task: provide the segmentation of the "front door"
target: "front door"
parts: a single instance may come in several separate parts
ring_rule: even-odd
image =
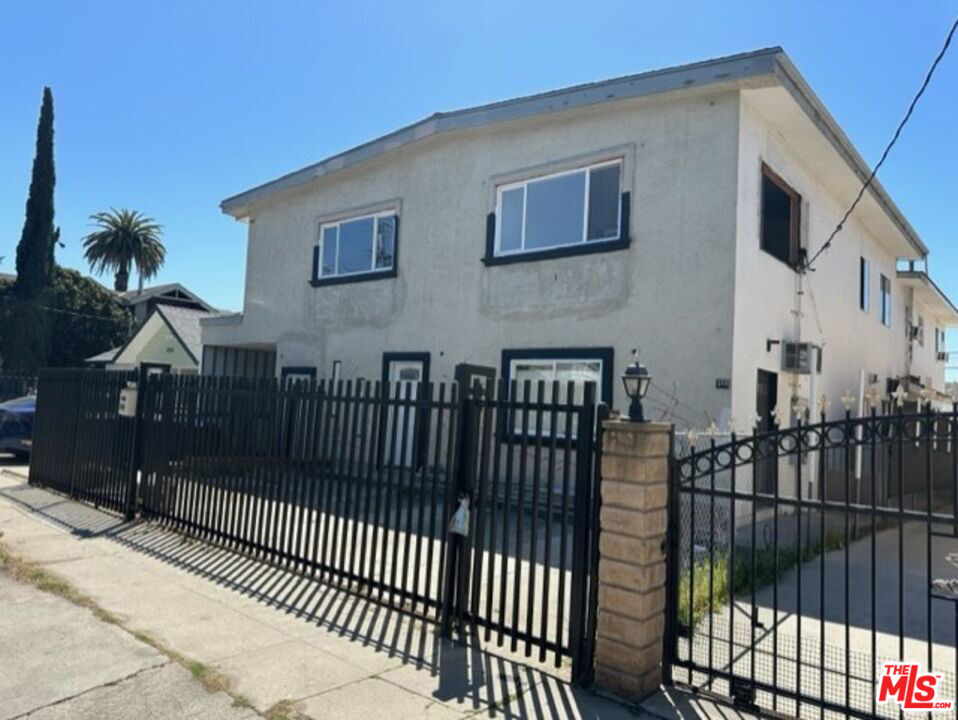
[[[428,382],[429,361],[427,353],[394,353],[384,355],[384,378],[388,383],[391,410],[387,413],[385,455],[385,460],[388,464],[415,467],[419,465],[421,458],[417,430],[419,415],[413,403],[418,398],[424,383]]]
[[[423,368],[420,361],[397,361],[390,364],[390,373],[389,377],[392,387],[393,397],[402,398],[402,404],[394,408],[393,417],[395,424],[395,434],[389,434],[392,439],[389,457],[390,464],[403,463],[407,466],[412,466],[415,458],[415,429],[416,421],[414,408],[405,403],[407,399],[412,402],[417,399],[419,387],[423,377]]]
[[[777,373],[765,371],[760,369],[757,376],[756,413],[759,419],[756,428],[758,434],[770,432],[774,429],[774,422],[772,416],[777,404],[777,386],[778,380]],[[759,461],[755,476],[756,490],[761,493],[772,493],[774,489],[774,476],[776,459]],[[771,456],[775,458],[775,452]]]

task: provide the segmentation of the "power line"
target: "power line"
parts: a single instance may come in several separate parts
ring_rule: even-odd
[[[14,298],[0,298],[0,301],[4,301],[14,305],[29,305],[33,307],[51,312],[89,319],[116,322],[116,318],[100,315],[96,315],[47,306],[29,301],[21,300]]]
[[[689,427],[694,427],[696,424],[675,412],[674,406],[668,407],[660,401],[653,398],[648,398],[648,397],[643,400],[643,404],[647,404],[654,410],[662,413],[662,420],[667,416],[670,416],[684,423]]]
[[[680,400],[675,394],[657,385],[654,381],[650,381],[650,386],[658,392],[665,396],[669,401],[686,408],[697,415],[702,414],[709,422],[713,421],[711,415],[705,411],[694,407]]]
[[[927,88],[936,69],[949,47],[958,26],[958,19],[956,19],[947,35],[942,47],[927,73],[919,90],[912,100],[905,115],[868,178],[862,186],[854,200],[822,246],[805,265],[804,269],[808,270],[819,256],[830,247],[832,241],[841,230],[863,196],[872,183],[878,171],[886,159],[890,151],[897,141],[904,127],[909,120],[919,100]]]

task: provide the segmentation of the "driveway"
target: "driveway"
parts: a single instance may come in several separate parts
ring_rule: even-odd
[[[875,570],[872,574],[872,539],[870,534],[850,544],[847,550],[841,548],[810,560],[780,576],[775,597],[773,584],[757,590],[754,605],[757,621],[752,638],[753,606],[749,595],[738,596],[733,617],[727,605],[701,620],[695,628],[692,652],[696,661],[707,666],[711,654],[713,668],[733,667],[737,676],[748,678],[754,670],[756,679],[812,697],[823,697],[840,705],[846,702],[863,711],[871,713],[874,694],[873,671],[880,676],[882,663],[900,658],[900,633],[904,638],[904,658],[942,673],[941,689],[946,698],[955,698],[956,645],[955,640],[957,603],[945,600],[932,601],[929,627],[929,583],[927,523],[919,522],[904,523],[900,536],[904,560],[899,567],[899,531],[898,526],[877,532],[874,539]],[[930,578],[958,577],[958,538],[932,537]],[[778,700],[778,711],[797,714],[797,707],[790,701]],[[895,707],[874,708],[879,716],[898,717]],[[689,641],[680,640],[680,657],[688,657]],[[771,707],[770,699],[758,694],[761,705]],[[712,688],[726,693],[725,683],[716,682]],[[801,709],[818,717],[809,705]],[[872,604],[874,578],[874,612]]]

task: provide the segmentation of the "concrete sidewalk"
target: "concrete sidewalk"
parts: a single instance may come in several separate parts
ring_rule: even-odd
[[[168,683],[170,698],[193,697],[173,684],[185,679],[196,685],[182,664],[215,678],[217,710],[202,711],[197,717],[338,718],[390,716],[391,720],[408,717],[459,718],[468,716],[554,718],[734,717],[735,713],[662,693],[642,707],[628,706],[570,685],[554,667],[530,664],[535,658],[495,654],[439,638],[436,627],[403,613],[244,556],[196,542],[148,523],[133,524],[25,483],[26,469],[7,466],[0,468],[0,541],[11,554],[57,575],[115,620],[109,635],[126,635],[124,642],[138,648],[146,668],[129,681],[146,684],[141,692],[152,693],[148,672],[165,673],[154,689],[165,696],[162,683]],[[50,698],[69,692],[76,662],[92,673],[101,672],[102,656],[76,644],[58,649],[47,637],[36,642],[15,623],[7,631],[17,638],[0,646],[0,708],[11,706],[20,691],[7,684],[3,666],[27,664],[24,647],[35,643],[37,652],[57,657],[62,668],[50,677]],[[83,704],[64,717],[109,718],[110,702],[121,708],[122,692],[130,687],[121,682],[109,697],[88,689]],[[154,714],[132,713],[135,717],[168,718],[192,717],[186,708],[168,709],[157,699]],[[55,702],[46,695],[30,702]],[[18,717],[26,708],[0,717]],[[44,673],[30,672],[31,681]],[[89,616],[90,610],[72,608]]]
[[[66,600],[0,574],[0,711],[0,719],[5,720],[26,716],[38,720],[97,717],[102,720],[180,718],[195,718],[199,720],[241,720],[256,717],[253,711],[233,705],[233,699],[223,692],[210,692],[183,667],[122,629],[98,619],[91,611]]]
[[[548,671],[440,639],[434,625],[251,559],[192,541],[149,524],[132,524],[24,483],[22,475],[5,467],[0,475],[0,540],[11,554],[50,570],[119,621],[120,626],[228,678],[228,693],[270,717],[349,717],[370,716],[455,718],[473,714],[514,717],[632,718],[642,712],[575,688]],[[10,698],[0,697],[2,707]]]

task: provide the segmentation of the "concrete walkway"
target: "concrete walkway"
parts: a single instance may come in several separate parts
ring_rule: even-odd
[[[211,693],[182,666],[120,628],[99,619],[90,611],[71,602],[0,574],[0,704],[0,720],[27,717],[36,720],[79,718],[97,718],[104,720],[191,718],[206,720],[242,720],[256,716],[251,710],[234,706],[233,699],[223,692]]]
[[[92,688],[133,674],[131,681],[143,683],[145,672],[190,674],[132,636],[132,632],[227,679],[228,695],[271,718],[392,717],[456,718],[475,714],[496,717],[633,718],[646,713],[570,686],[550,669],[521,664],[527,659],[502,657],[440,639],[433,625],[254,560],[189,540],[150,524],[132,524],[25,483],[22,470],[4,466],[0,471],[0,540],[10,553],[55,574],[116,619],[120,627],[104,625],[104,633],[129,646],[133,665],[103,666],[102,658],[121,656],[117,650],[82,658],[86,647],[98,644],[91,639],[58,648],[48,640],[19,634],[22,623],[11,624],[7,632],[18,637],[0,648],[0,666],[26,667],[24,647],[33,644],[51,666],[54,656],[62,661],[55,675],[37,667],[20,681],[0,681],[0,708],[16,708],[0,718],[12,717],[78,692],[71,683],[80,683],[94,702]],[[28,679],[52,688],[46,695],[14,705]],[[69,717],[110,717],[96,702],[96,710],[75,709]],[[182,708],[143,717],[190,717]],[[96,624],[89,611],[73,606],[72,610]],[[82,679],[78,664],[93,674],[88,682]],[[233,707],[226,698],[224,707],[235,712],[251,712]],[[66,627],[80,626],[64,618]]]
[[[2,583],[0,593],[0,720],[45,708],[29,718],[231,718],[265,717],[271,720],[368,717],[451,718],[467,717],[620,719],[631,718],[739,718],[739,713],[679,694],[663,692],[635,708],[572,686],[562,678],[569,669],[537,664],[522,655],[497,654],[441,639],[430,623],[237,554],[195,542],[147,523],[125,523],[116,517],[26,484],[28,469],[0,461],[0,543],[12,555],[54,574],[115,619],[115,624],[102,623],[88,610],[30,587]],[[46,604],[54,607],[59,629],[39,634],[31,624]],[[215,677],[212,692],[195,680],[183,665]],[[6,606],[18,596],[22,620]]]

